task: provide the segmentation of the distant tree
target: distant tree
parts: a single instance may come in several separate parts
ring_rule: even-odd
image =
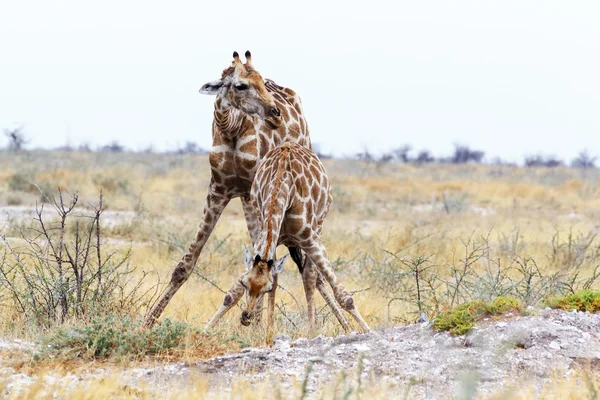
[[[413,148],[409,145],[404,145],[394,150],[392,150],[392,152],[396,160],[400,161],[404,163],[407,163],[411,161],[410,158],[409,154],[412,149]]]
[[[191,141],[187,141],[184,145],[184,146],[176,150],[177,155],[178,154],[208,154],[209,152],[202,148],[197,145],[197,143]]]
[[[363,152],[358,153],[354,156],[358,159],[366,162],[375,166],[375,168],[379,171],[384,165],[389,163],[395,159],[393,153],[383,153],[379,156],[372,154],[366,147]]]
[[[595,164],[597,157],[596,156],[592,157],[587,150],[582,150],[576,158],[572,161],[571,166],[575,168],[588,169],[595,168]]]
[[[516,166],[516,163],[508,161],[503,160],[501,157],[495,157],[491,162],[492,165],[499,166]]]
[[[435,161],[435,159],[430,153],[428,150],[421,150],[418,154],[414,161],[416,164],[424,164],[431,163]]]
[[[378,157],[377,162],[381,164],[389,163],[395,159],[395,157],[393,153],[383,153],[382,155]]]
[[[66,144],[55,148],[56,151],[67,152],[72,152],[73,150],[73,146],[69,144]]]
[[[100,147],[99,151],[103,152],[120,153],[124,152],[125,151],[125,147],[117,142],[118,141],[114,141],[109,144]]]
[[[375,161],[375,158],[366,147],[363,151],[356,154],[355,157],[356,158],[359,160],[370,162]]]
[[[465,164],[471,162],[477,163],[481,163],[485,153],[483,151],[475,150],[471,150],[468,146],[457,144],[455,144],[454,154],[452,156],[449,161],[454,164]]]
[[[534,155],[532,156],[526,156],[524,163],[526,167],[557,167],[563,165],[563,161],[553,156]]]
[[[91,152],[92,150],[90,145],[88,144],[90,143],[83,143],[78,146],[77,150],[81,152]]]
[[[22,128],[18,128],[14,129],[5,129],[4,132],[5,136],[9,139],[8,151],[18,151],[22,150],[25,144],[29,142],[25,137],[24,133]]]

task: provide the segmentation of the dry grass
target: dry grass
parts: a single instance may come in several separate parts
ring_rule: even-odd
[[[403,263],[425,256],[430,273],[442,279],[452,279],[451,271],[465,263],[469,246],[482,246],[481,254],[472,265],[473,272],[483,272],[497,264],[507,268],[507,276],[517,276],[518,262],[533,262],[544,275],[566,276],[578,272],[578,280],[590,276],[600,261],[600,241],[596,236],[600,214],[600,173],[595,170],[582,171],[566,168],[544,169],[470,165],[429,165],[419,166],[392,164],[377,167],[357,161],[326,161],[326,166],[334,187],[334,205],[325,225],[324,239],[332,262],[341,280],[355,295],[355,301],[368,323],[375,328],[416,320],[420,311],[432,314],[446,306],[443,293],[425,294],[427,303],[417,304],[410,284],[398,286],[397,277],[408,275]],[[104,189],[106,211],[103,228],[105,248],[127,250],[131,245],[131,263],[143,270],[155,270],[163,281],[167,280],[193,234],[202,210],[209,178],[208,161],[204,156],[178,155],[31,152],[18,154],[2,153],[0,165],[0,204],[19,203],[21,207],[32,208],[41,195],[22,182],[32,178],[50,191],[58,187],[80,191],[80,204],[94,203],[100,188]],[[165,316],[201,328],[218,308],[226,291],[242,271],[242,245],[249,242],[240,202],[236,198],[228,207],[201,255],[196,273],[181,289],[166,309]],[[297,337],[308,336],[305,301],[300,278],[294,266],[288,262],[282,275],[277,314],[278,333]],[[230,348],[264,345],[264,326],[249,330],[238,323],[240,309],[233,309],[212,334],[217,341],[236,344]],[[0,326],[0,336],[38,340],[47,333],[27,327],[19,316],[6,310]],[[30,223],[14,209],[3,232],[17,244],[18,230]],[[321,300],[319,319],[324,323],[319,332],[329,335],[342,333]],[[179,360],[189,360],[209,356],[206,349],[190,344],[182,350]],[[118,390],[118,384],[99,383],[106,391]],[[215,345],[215,355],[223,350]],[[129,212],[120,217],[117,211]]]
[[[163,399],[168,400],[191,399],[236,399],[240,400],[261,398],[268,399],[294,398],[301,399],[307,398],[382,399],[398,398],[403,399],[428,398],[427,394],[419,391],[411,382],[401,385],[379,381],[373,377],[358,379],[358,369],[341,373],[331,383],[317,387],[308,394],[305,389],[305,380],[293,380],[286,386],[271,378],[257,383],[247,378],[240,378],[230,387],[215,387],[199,375],[191,377],[189,381],[179,389],[152,384],[142,379],[133,388],[119,371],[108,377],[91,377],[82,383],[75,378],[58,380],[54,371],[44,369],[32,375],[32,383],[17,390],[12,390],[6,400],[45,399],[82,399],[86,400],[107,399]],[[448,393],[448,398],[489,399],[493,400],[506,399],[534,399],[562,400],[597,399],[600,388],[600,381],[595,375],[585,371],[578,371],[566,377],[562,376],[551,377],[547,382],[540,385],[517,379],[518,384],[508,384],[507,388],[490,393],[478,391],[467,376],[454,390],[454,394]],[[4,393],[10,389],[5,381],[0,379],[0,392]]]

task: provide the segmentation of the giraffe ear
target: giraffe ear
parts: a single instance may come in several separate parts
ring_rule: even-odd
[[[275,262],[273,267],[271,270],[272,274],[275,275],[280,273],[283,269],[284,264],[287,259],[289,255],[290,254],[287,254]]]
[[[219,79],[205,84],[200,88],[199,92],[202,94],[213,95],[217,95],[221,90],[224,85],[223,79]]]
[[[252,254],[250,250],[246,244],[244,244],[244,261],[247,268],[251,268],[252,266]]]

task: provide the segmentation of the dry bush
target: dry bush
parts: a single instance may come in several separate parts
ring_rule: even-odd
[[[157,286],[145,287],[149,272],[139,271],[129,263],[130,250],[125,252],[113,251],[107,253],[102,250],[101,224],[102,206],[102,192],[97,206],[88,214],[77,210],[78,194],[71,195],[59,189],[57,197],[50,197],[40,189],[42,195],[55,211],[55,218],[49,217],[44,213],[44,204],[36,206],[34,226],[22,231],[19,241],[0,235],[5,245],[4,252],[0,258],[0,298],[3,309],[17,312],[28,326],[48,328],[72,320],[84,320],[110,312],[117,312],[121,314],[136,314],[145,309],[156,298]]]

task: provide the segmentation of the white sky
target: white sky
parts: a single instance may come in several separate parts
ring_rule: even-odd
[[[93,146],[116,140],[135,150],[152,145],[157,149],[172,148],[189,140],[210,148],[213,98],[197,93],[203,83],[216,79],[231,60],[232,51],[252,50],[254,64],[261,74],[297,91],[302,98],[313,141],[338,155],[354,153],[366,147],[377,152],[408,143],[440,155],[448,154],[456,141],[508,159],[521,160],[524,155],[541,152],[570,159],[583,147],[600,154],[600,1],[408,1],[404,2],[244,1],[205,2],[199,1],[1,1],[0,6],[0,129],[23,125],[35,148],[87,142]],[[0,146],[7,144],[2,135]]]

